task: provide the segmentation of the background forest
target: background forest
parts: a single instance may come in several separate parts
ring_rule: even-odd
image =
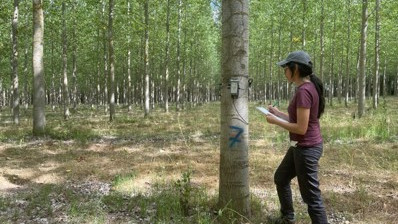
[[[330,223],[398,223],[398,119],[397,115],[398,95],[398,1],[392,0],[250,0],[249,77],[252,81],[249,93],[250,129],[250,196],[252,217],[245,217],[232,210],[217,207],[217,192],[219,180],[220,132],[220,104],[222,45],[221,0],[2,0],[0,9],[0,223],[272,223],[279,214],[278,200],[272,178],[275,169],[285,153],[288,134],[279,128],[268,125],[254,107],[275,102],[279,108],[286,108],[294,88],[285,80],[282,70],[275,64],[293,50],[304,49],[312,56],[316,73],[324,82],[327,99],[326,111],[321,120],[325,151],[320,163],[321,186]],[[35,67],[35,20],[39,9],[44,11],[43,67]],[[296,181],[293,182],[294,198],[298,223],[309,223],[305,205],[301,200]],[[36,117],[35,101],[37,90],[34,77],[39,74],[43,79],[42,116]],[[41,132],[34,128],[40,123]],[[361,100],[363,90],[365,102]],[[365,113],[361,114],[361,103]]]
[[[204,102],[218,99],[220,78],[220,17],[221,3],[217,1],[149,1],[147,26],[145,20],[145,1],[131,1],[119,0],[115,2],[114,19],[111,35],[114,43],[114,81],[115,103],[126,105],[143,105],[145,96],[145,76],[149,76],[149,96],[152,107],[157,104],[164,106],[166,99],[177,104]],[[335,97],[348,100],[355,98],[357,92],[362,3],[356,0],[334,1],[265,1],[251,0],[250,5],[250,77],[254,79],[251,95],[254,100],[287,99],[288,87],[275,63],[293,50],[304,49],[313,56],[317,74],[324,80],[330,102]],[[46,87],[47,103],[54,106],[62,104],[67,96],[74,108],[78,104],[105,105],[107,101],[105,96],[111,89],[109,82],[110,71],[108,35],[109,18],[108,1],[44,1],[44,69]],[[396,21],[398,12],[397,1],[382,0],[379,9],[379,31],[378,82],[375,89],[374,84],[376,48],[376,12],[375,1],[368,1],[368,14],[366,68],[366,94],[371,97],[374,89],[382,95],[397,95],[397,73],[398,67],[396,58],[398,47],[396,35],[398,31]],[[19,88],[21,105],[31,105],[32,79],[32,1],[21,0],[19,4],[17,41]],[[0,107],[11,106],[13,69],[11,65],[12,57],[12,32],[13,2],[9,0],[1,4],[0,63],[1,78],[0,93]],[[64,76],[67,80],[68,95],[63,96]],[[148,47],[147,56],[145,51],[146,31],[148,35]],[[148,57],[148,66],[144,58]]]

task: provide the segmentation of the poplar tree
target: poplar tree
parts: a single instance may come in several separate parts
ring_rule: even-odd
[[[248,145],[249,132],[248,127],[248,103],[249,35],[249,0],[222,0],[222,48],[221,52],[222,74],[221,107],[221,129],[220,152],[220,170],[219,193],[219,206],[222,207],[228,206],[239,213],[247,217],[251,216],[250,205],[249,176]],[[231,95],[231,90],[237,85],[231,83],[231,80],[238,82],[237,95]]]
[[[33,135],[38,136],[43,135],[45,131],[46,120],[45,115],[45,92],[44,69],[44,65],[43,61],[44,55],[44,46],[43,48],[44,40],[44,27],[43,4],[43,0],[33,0],[33,77]]]
[[[359,65],[358,90],[358,117],[360,118],[364,115],[365,111],[365,103],[366,77],[366,48],[367,38],[368,16],[368,10],[367,12],[368,1],[366,0],[362,0],[362,14],[361,33],[360,46],[359,61]]]
[[[14,9],[12,23],[12,77],[12,84],[13,92],[12,103],[13,119],[14,123],[18,125],[19,123],[19,106],[20,108],[19,101],[19,87],[18,66],[18,27],[19,5],[19,0],[14,0]]]

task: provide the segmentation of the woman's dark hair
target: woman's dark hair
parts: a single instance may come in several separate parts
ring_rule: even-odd
[[[309,76],[311,81],[315,86],[319,96],[319,101],[318,116],[316,117],[320,118],[323,113],[325,108],[325,104],[324,89],[322,81],[313,73],[312,68],[306,65],[299,63],[293,62],[289,62],[284,66],[289,68],[292,73],[295,71],[297,65],[299,71],[300,77],[305,77]]]

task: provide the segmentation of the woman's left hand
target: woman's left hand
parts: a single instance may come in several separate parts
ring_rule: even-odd
[[[267,122],[271,124],[276,124],[277,120],[277,118],[273,115],[265,115]]]

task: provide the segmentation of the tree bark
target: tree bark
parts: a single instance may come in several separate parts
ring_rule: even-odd
[[[334,87],[334,75],[335,71],[334,67],[335,61],[334,62],[335,54],[335,43],[336,37],[335,39],[336,33],[336,14],[334,11],[333,22],[333,31],[331,43],[331,61],[329,79],[329,85],[328,98],[330,106],[333,106]]]
[[[74,15],[73,18],[72,37],[73,42],[72,47],[72,81],[73,89],[72,93],[73,105],[73,109],[76,110],[77,104],[78,102],[77,98],[78,93],[77,88],[77,48],[76,27],[76,15]],[[75,5],[73,5],[77,3],[72,3],[72,12],[75,12]]]
[[[364,115],[365,111],[365,106],[366,100],[365,96],[366,82],[366,49],[367,37],[368,17],[368,13],[367,9],[368,1],[366,0],[362,0],[362,14],[361,33],[360,52],[359,57],[360,55],[359,64],[359,75],[358,80],[359,84],[358,95],[358,117],[360,118]]]
[[[127,66],[127,86],[128,84],[127,91],[127,97],[128,111],[131,111],[132,109],[132,89],[131,70],[131,34],[130,30],[132,27],[130,15],[131,5],[129,0],[128,0],[127,5],[128,10],[127,13],[129,28],[128,33],[128,41]]]
[[[320,28],[320,57],[319,74],[322,81],[324,78],[323,68],[324,62],[324,16],[324,0],[321,0],[321,11]]]
[[[302,23],[303,26],[302,31],[302,49],[305,50],[306,46],[306,29],[307,23],[306,25],[307,9],[307,0],[304,0],[302,1],[303,5],[302,21],[303,25]]]
[[[167,114],[169,111],[169,103],[168,99],[169,99],[168,95],[169,81],[169,52],[170,32],[170,25],[169,21],[170,13],[170,0],[167,0],[167,9],[166,28],[166,37],[165,62],[165,66],[164,87],[164,109]]]
[[[45,92],[44,69],[44,65],[43,61],[44,55],[44,49],[43,45],[44,41],[44,26],[43,5],[42,0],[33,0],[33,136],[42,136],[45,132],[46,121],[45,114]]]
[[[12,102],[13,120],[14,124],[18,125],[19,123],[19,107],[20,109],[19,100],[19,86],[18,65],[18,27],[19,5],[19,0],[14,0],[14,9],[12,23],[12,71],[13,69],[12,76],[12,83],[13,93]]]
[[[395,96],[398,96],[398,64],[396,69],[395,84]]]
[[[103,57],[104,67],[104,73],[103,98],[102,96],[104,106],[104,110],[107,115],[108,112],[109,100],[110,98],[108,92],[108,76],[109,78],[108,69],[108,60],[107,37],[107,33],[105,28],[102,28],[103,32],[103,45],[104,53]],[[106,5],[106,0],[103,1],[105,2],[102,2],[102,20],[105,21],[106,17],[105,11]]]
[[[27,109],[28,109],[28,107],[31,102],[31,95],[28,90],[28,83],[29,81],[28,76],[29,78],[28,69],[28,49],[30,45],[30,41],[28,42],[27,40],[26,44],[24,56],[24,75],[25,79],[24,84],[24,98],[23,96],[24,102],[24,108]]]
[[[62,56],[63,64],[63,94],[62,94],[64,110],[64,119],[67,120],[70,116],[69,106],[70,102],[69,93],[68,79],[67,72],[67,37],[65,12],[66,8],[65,2],[63,2],[62,5],[62,11],[63,29],[62,33],[63,45],[63,52]]]
[[[238,213],[247,217],[251,216],[250,205],[249,176],[248,147],[249,132],[248,127],[248,91],[249,30],[249,0],[244,0],[238,1],[222,0],[222,84],[221,97],[221,130],[220,155],[219,207],[223,207],[228,206]],[[230,81],[232,78],[237,80],[239,84],[239,94],[235,97],[231,97],[230,88]]]
[[[109,68],[110,88],[110,95],[109,99],[110,111],[110,119],[111,123],[114,120],[115,116],[115,59],[113,41],[113,26],[114,6],[114,0],[109,0],[109,11],[108,32],[108,42],[109,58],[109,62],[110,70]]]
[[[337,93],[338,103],[341,104],[342,92],[343,82],[342,78],[343,79],[342,75],[343,71],[343,64],[344,60],[343,57],[341,57],[339,67],[337,81]],[[344,49],[342,49],[341,55],[343,55],[343,53]]]
[[[348,107],[349,94],[349,90],[350,70],[350,55],[351,45],[350,47],[351,39],[351,0],[347,0],[347,34],[346,53],[346,70],[345,74],[344,95],[345,107]]]
[[[181,72],[180,65],[181,57],[180,59],[181,32],[181,22],[182,4],[182,0],[178,0],[178,19],[177,38],[177,59],[176,63],[177,71],[177,77],[176,96],[176,108],[178,112],[181,108],[180,102],[181,96],[180,97],[181,81]]]
[[[145,87],[145,110],[145,117],[149,116],[150,110],[150,89],[149,68],[149,15],[148,8],[149,0],[145,0],[144,6],[145,24],[144,39],[145,43],[144,48],[144,63]]]
[[[269,32],[271,36],[270,50],[269,55],[270,59],[269,60],[269,80],[270,86],[269,90],[270,96],[270,100],[274,100],[274,96],[273,79],[273,67],[274,58],[273,60],[274,48],[274,18],[271,18],[271,32]]]
[[[379,96],[379,85],[380,55],[380,18],[379,14],[380,6],[380,0],[376,0],[376,5],[375,14],[376,12],[375,21],[376,25],[375,28],[375,51],[374,66],[373,87],[373,101],[372,101],[374,110],[375,108],[376,110],[378,106]]]

